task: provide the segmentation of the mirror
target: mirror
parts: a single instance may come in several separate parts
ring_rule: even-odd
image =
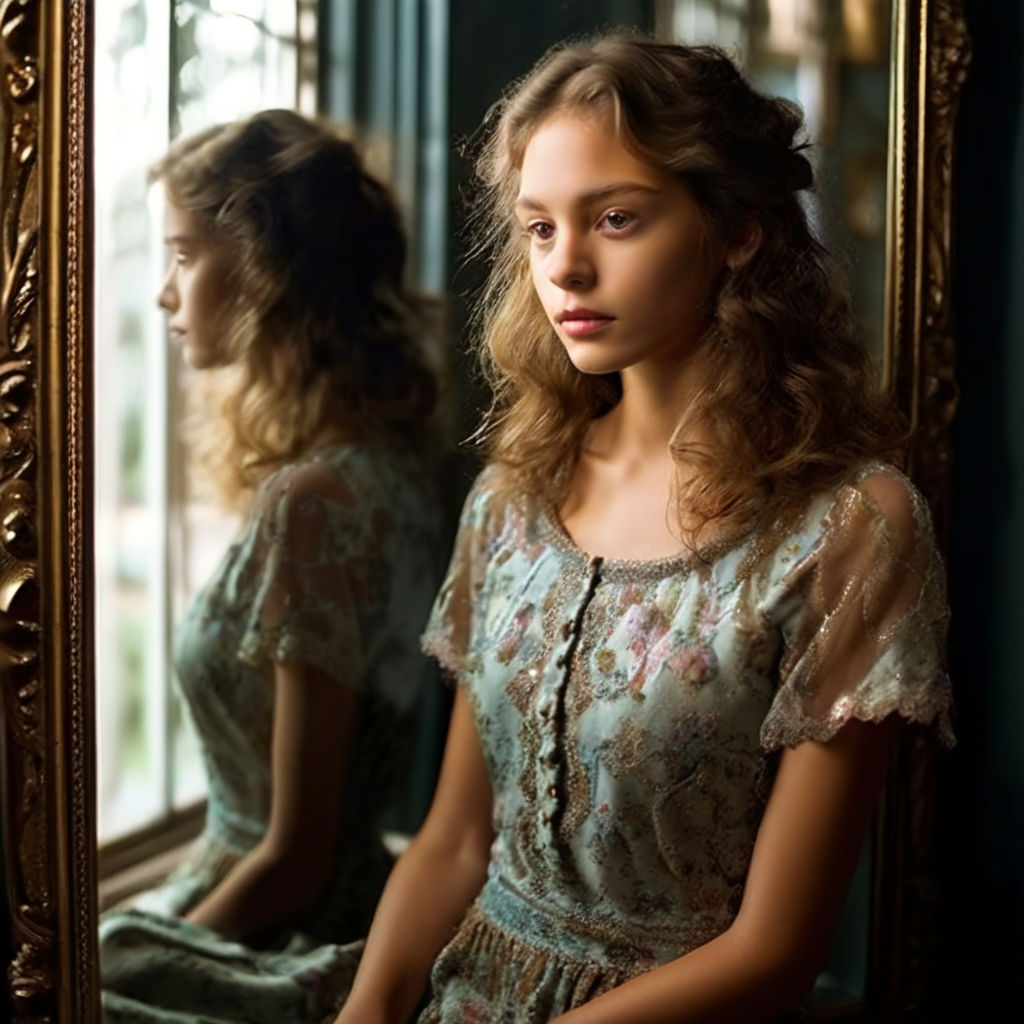
[[[209,4],[160,0],[110,0],[95,13],[92,41],[92,169],[94,291],[93,348],[96,388],[93,487],[96,513],[94,546],[97,707],[97,836],[100,849],[101,905],[122,895],[127,883],[110,881],[124,866],[140,863],[183,843],[201,822],[206,783],[201,757],[172,676],[174,630],[198,588],[208,581],[238,530],[240,516],[197,492],[181,427],[202,374],[191,373],[179,347],[168,343],[166,319],[154,302],[167,270],[163,188],[147,185],[148,169],[164,154],[172,136],[186,135],[264,108],[287,107],[316,112],[316,41],[294,0]]]
[[[87,1022],[99,1019],[96,956],[95,671],[92,426],[98,398],[91,384],[97,350],[92,325],[94,210],[92,147],[95,119],[93,19],[87,0],[57,4],[28,0],[0,0],[0,54],[6,73],[0,91],[3,290],[0,294],[0,441],[0,699],[4,876],[11,923],[5,1000],[11,1021]],[[958,0],[893,0],[889,69],[889,110],[881,342],[888,378],[920,434],[909,469],[934,509],[940,537],[945,535],[949,422],[955,405],[949,282],[953,127],[958,93],[967,62],[966,30]],[[929,815],[932,787],[928,748],[906,742],[879,813],[872,854],[870,937],[865,998],[830,1015],[852,1020],[893,1019],[914,1005],[927,977],[930,928]]]

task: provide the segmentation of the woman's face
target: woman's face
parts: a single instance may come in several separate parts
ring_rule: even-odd
[[[171,261],[157,300],[160,307],[168,315],[168,327],[171,339],[182,344],[186,360],[197,370],[222,365],[226,359],[225,333],[230,293],[228,257],[192,213],[181,208],[168,195],[165,205],[165,243],[171,253]]]
[[[528,241],[533,284],[544,309],[573,364],[582,372],[599,374],[645,367],[657,373],[675,372],[693,352],[711,322],[705,306],[721,261],[710,259],[701,212],[687,185],[670,173],[640,161],[623,146],[609,117],[597,112],[567,110],[552,113],[534,132],[524,151],[516,213]]]

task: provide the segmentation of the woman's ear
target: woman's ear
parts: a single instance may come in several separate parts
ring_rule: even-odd
[[[725,257],[726,266],[733,271],[743,268],[757,252],[762,240],[762,229],[758,220],[753,219],[748,222],[746,229],[739,239],[728,247]]]

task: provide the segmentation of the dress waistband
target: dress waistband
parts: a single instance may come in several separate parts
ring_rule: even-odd
[[[618,968],[628,964],[632,970],[646,970],[676,958],[709,940],[720,930],[704,922],[690,926],[674,924],[667,926],[649,922],[632,922],[613,910],[604,912],[584,907],[564,908],[526,895],[505,877],[493,872],[489,877],[477,900],[477,907],[500,928],[554,954],[574,958],[583,958]]]
[[[245,855],[262,840],[266,830],[266,823],[231,809],[220,799],[215,789],[211,789],[207,797],[207,810],[204,830],[209,841],[224,848],[237,856]]]

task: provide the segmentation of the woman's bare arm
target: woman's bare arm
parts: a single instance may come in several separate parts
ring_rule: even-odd
[[[247,939],[291,922],[314,905],[322,895],[335,867],[340,815],[351,746],[358,715],[358,695],[355,689],[308,665],[275,663],[275,696],[272,756],[272,807],[266,836],[207,896],[186,915],[188,919],[231,938]]]
[[[796,1004],[812,986],[827,953],[832,933],[860,852],[864,832],[879,795],[900,723],[893,717],[880,725],[849,721],[829,743],[808,741],[784,752],[755,847],[741,908],[733,925],[720,936],[682,958],[637,977],[581,1007],[557,1018],[558,1024],[719,1024],[768,1022]]]
[[[393,870],[377,910],[352,992],[335,1024],[398,1024],[407,1020],[422,996],[434,958],[451,936],[485,880],[491,842],[491,788],[468,700],[461,690],[456,695],[442,767],[434,799],[423,826]]]

